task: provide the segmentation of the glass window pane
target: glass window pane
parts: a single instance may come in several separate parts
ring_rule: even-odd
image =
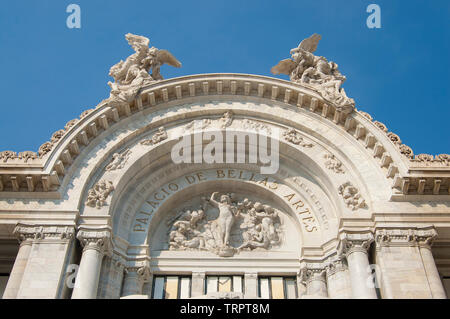
[[[231,292],[232,277],[219,277],[218,284],[218,288],[219,292]]]
[[[208,294],[209,293],[217,292],[218,288],[218,277],[214,276],[208,276],[207,279],[207,289],[206,293]]]
[[[270,299],[269,282],[269,278],[262,278],[258,281],[260,281],[260,297],[264,299]]]
[[[190,285],[191,287],[190,281],[191,279],[186,277],[182,277],[184,278],[181,278],[180,291],[180,299],[183,299],[190,298]]]
[[[165,295],[165,299],[177,299],[178,297],[178,277],[176,276],[169,276],[166,278]]]
[[[242,285],[242,276],[233,276],[233,292],[237,292],[241,293],[243,292]]]
[[[164,292],[165,278],[163,277],[155,277],[154,282],[154,287],[153,298],[156,299],[164,299]]]
[[[285,279],[286,293],[286,299],[296,299],[297,297],[296,289],[297,290],[296,284],[296,280],[292,278],[287,278]]]
[[[271,286],[272,298],[275,299],[284,299],[284,292],[283,277],[272,277],[271,280]]]

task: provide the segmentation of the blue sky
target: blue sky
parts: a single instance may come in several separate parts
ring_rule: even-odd
[[[223,1],[186,1],[44,0],[12,1],[3,1],[0,10],[0,69],[2,73],[0,80],[0,150],[35,151],[68,121],[79,116],[81,112],[94,106],[109,95],[108,78],[109,67],[133,53],[123,37],[128,32],[148,36],[155,47],[169,50],[184,64],[180,70],[163,65],[162,73],[165,78],[201,73],[231,72],[257,74],[271,76],[269,69],[280,60],[289,57],[289,50],[313,33],[321,33],[322,39],[316,53],[336,62],[347,79],[344,87],[348,95],[356,100],[358,109],[368,112],[377,120],[384,123],[417,153],[450,153],[449,123],[450,117],[449,75],[450,39],[450,1],[360,0],[330,1],[320,0],[300,1],[231,0]],[[66,7],[72,3],[80,5],[82,12],[82,29],[68,29]],[[371,2],[381,6],[382,29],[368,29],[366,8]]]

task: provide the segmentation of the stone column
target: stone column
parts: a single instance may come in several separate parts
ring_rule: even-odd
[[[143,295],[143,286],[145,282],[149,279],[150,275],[150,269],[148,265],[136,265],[129,267],[125,268],[125,276],[124,280],[122,293],[122,297],[137,295]]]
[[[17,296],[28,259],[31,251],[32,245],[32,240],[36,235],[33,233],[29,233],[25,232],[23,226],[16,226],[13,233],[18,239],[20,243],[20,247],[17,255],[5,290],[3,295],[3,299],[15,299]]]
[[[253,299],[258,298],[258,277],[257,273],[245,273],[244,276],[244,286],[245,290],[244,297],[247,299]]]
[[[382,275],[381,280],[381,289],[382,297],[390,299],[396,298],[403,299],[407,298],[422,299],[434,298],[439,299],[447,298],[431,252],[431,245],[433,240],[437,234],[433,227],[416,228],[380,227],[376,231],[376,259]]]
[[[83,247],[83,252],[76,279],[74,289],[72,295],[72,299],[94,299],[97,297],[97,293],[103,256],[107,253],[110,254],[111,246],[110,227],[95,227],[81,226],[78,232],[77,237]]]
[[[205,294],[205,276],[206,278],[205,272],[193,272],[192,274],[191,293],[191,297],[197,297],[201,296]]]
[[[377,299],[375,288],[371,282],[372,277],[369,265],[368,252],[370,245],[373,241],[373,237],[372,233],[344,233],[341,237],[341,241],[338,248],[339,254],[340,256],[344,255],[347,260],[349,270],[352,293],[352,297],[355,299]]]
[[[20,236],[30,241],[31,245],[21,246],[18,266],[16,276],[13,276],[13,281],[10,286],[15,292],[15,298],[20,299],[27,299],[31,298],[48,299],[63,298],[66,289],[65,282],[66,267],[70,261],[70,257],[73,253],[73,241],[75,230],[74,226],[58,225],[39,225],[19,223],[14,231]],[[19,277],[21,277],[19,284]]]
[[[330,298],[335,299],[351,299],[351,286],[347,262],[345,258],[339,257],[333,257],[329,262],[327,266],[327,280],[328,294]]]
[[[306,287],[306,295],[303,295],[302,298],[328,298],[326,278],[326,265],[322,263],[307,263],[301,268],[300,272],[300,276],[301,280]]]
[[[426,229],[417,229],[417,239],[419,246],[420,252],[430,288],[432,297],[434,299],[447,299],[446,293],[444,288],[439,274],[432,254],[431,247],[433,241],[437,235],[436,229],[432,228]]]

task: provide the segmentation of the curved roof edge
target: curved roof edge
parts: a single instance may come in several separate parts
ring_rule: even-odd
[[[350,107],[340,107],[329,101],[314,89],[290,81],[259,75],[225,73],[192,75],[157,81],[141,88],[135,99],[123,105],[110,105],[107,99],[98,104],[96,108],[84,111],[79,118],[69,121],[64,128],[54,133],[50,141],[43,144],[37,153],[29,151],[18,153],[11,151],[0,152],[0,192],[35,192],[37,183],[44,193],[55,191],[59,185],[59,179],[70,166],[74,158],[80,154],[82,148],[87,146],[102,130],[107,130],[109,126],[147,108],[173,101],[196,97],[213,96],[252,96],[288,104],[320,115],[341,127],[367,148],[372,150],[374,157],[379,159],[380,167],[387,167],[387,177],[393,179],[393,187],[403,194],[409,194],[412,190],[418,195],[431,188],[434,195],[442,194],[441,185],[449,185],[448,195],[450,192],[450,155],[444,154],[436,156],[421,154],[414,157],[413,150],[402,143],[398,135],[388,131],[384,124],[373,120],[369,114]],[[396,153],[386,151],[395,145]]]

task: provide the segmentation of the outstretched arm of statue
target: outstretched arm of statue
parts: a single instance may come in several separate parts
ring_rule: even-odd
[[[209,203],[213,205],[214,207],[218,207],[218,203],[214,198],[218,193],[219,192],[214,192],[211,196],[210,200],[209,198]]]

